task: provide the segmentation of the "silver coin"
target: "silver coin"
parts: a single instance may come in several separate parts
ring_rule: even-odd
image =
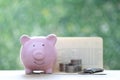
[[[72,59],[71,62],[72,65],[82,65],[82,60],[80,59]]]
[[[70,73],[74,73],[75,71],[75,66],[71,65],[67,65],[66,68],[66,72]]]

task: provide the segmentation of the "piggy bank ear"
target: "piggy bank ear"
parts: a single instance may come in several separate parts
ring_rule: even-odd
[[[57,40],[57,38],[55,34],[51,34],[46,37],[47,39],[47,41],[48,39],[53,46],[54,46]]]
[[[23,46],[24,44],[25,43],[29,40],[30,40],[30,37],[27,35],[22,35],[20,39],[20,42]]]

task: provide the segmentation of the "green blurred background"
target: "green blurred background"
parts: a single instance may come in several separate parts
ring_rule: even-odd
[[[26,34],[32,36],[45,36],[51,33],[53,33],[57,35],[57,36],[68,37],[66,36],[73,37],[85,37],[98,36],[103,38],[104,42],[104,68],[107,69],[120,69],[120,63],[119,65],[120,59],[120,0],[0,0],[0,68],[1,70],[12,69],[23,69],[23,66],[21,65],[19,57],[20,45],[19,39],[22,34]]]

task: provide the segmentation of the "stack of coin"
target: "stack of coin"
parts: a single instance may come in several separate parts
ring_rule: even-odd
[[[75,71],[75,66],[71,65],[67,65],[66,68],[66,72],[70,73],[74,73]]]
[[[75,72],[78,72],[82,70],[82,60],[80,59],[73,59],[72,58],[71,63],[75,68]]]
[[[61,72],[69,72],[67,73],[80,72],[82,69],[82,60],[80,59],[72,59],[70,63],[66,64],[67,63],[60,63],[59,66]]]
[[[66,72],[66,66],[69,64],[64,63],[60,63],[59,66],[59,70],[62,72]]]

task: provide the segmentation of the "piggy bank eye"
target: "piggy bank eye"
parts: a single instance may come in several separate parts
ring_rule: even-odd
[[[35,44],[33,44],[33,47],[35,47]]]
[[[42,44],[42,46],[45,46],[45,44]]]

